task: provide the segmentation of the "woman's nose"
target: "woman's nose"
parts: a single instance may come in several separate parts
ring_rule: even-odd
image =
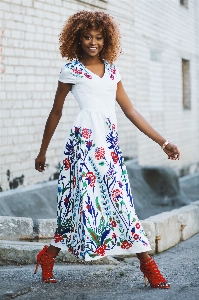
[[[91,44],[94,45],[96,44],[96,39],[92,38],[91,40]]]

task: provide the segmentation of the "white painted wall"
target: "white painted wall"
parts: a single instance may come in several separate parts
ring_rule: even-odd
[[[199,115],[199,91],[198,87],[199,81],[199,2],[196,0],[188,0],[188,9],[180,5],[180,1],[176,0],[160,1],[134,1],[134,11],[135,21],[134,25],[136,46],[136,52],[135,56],[136,66],[136,106],[153,126],[167,139],[178,145],[181,152],[181,159],[179,162],[166,160],[163,153],[157,149],[157,145],[143,135],[137,134],[138,156],[139,165],[166,165],[178,170],[188,168],[189,172],[193,172],[198,169],[199,155],[199,129],[198,125]],[[191,78],[191,110],[184,110],[182,102],[182,71],[181,60],[182,58],[190,60]]]

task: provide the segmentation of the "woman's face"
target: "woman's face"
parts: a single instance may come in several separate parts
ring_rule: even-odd
[[[92,57],[94,57],[98,55],[99,53],[103,48],[104,42],[104,38],[102,34],[102,30],[97,30],[91,29],[82,34],[81,40],[80,42],[85,55]]]

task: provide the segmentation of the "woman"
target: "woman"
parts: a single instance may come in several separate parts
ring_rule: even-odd
[[[46,153],[50,140],[61,117],[63,104],[66,97],[70,90],[77,100],[81,110],[70,128],[65,140],[58,184],[57,219],[57,226],[54,237],[49,247],[45,246],[37,256],[36,274],[39,263],[42,268],[42,282],[56,282],[53,273],[54,260],[61,248],[69,251],[78,257],[87,261],[98,259],[107,255],[112,255],[136,253],[140,263],[140,268],[144,275],[149,281],[152,288],[169,288],[170,286],[160,272],[154,260],[148,255],[147,251],[151,250],[148,240],[135,212],[128,178],[118,140],[115,110],[115,101],[116,99],[128,119],[141,131],[161,146],[170,159],[179,159],[180,154],[176,146],[167,141],[149,125],[145,119],[136,111],[124,90],[119,72],[113,63],[121,52],[119,29],[112,17],[102,12],[91,12],[81,11],[71,16],[64,26],[60,36],[60,49],[62,56],[67,58],[70,62],[64,65],[60,73],[58,85],[53,107],[51,111],[46,124],[40,151],[35,161],[35,167],[40,173],[45,170]]]

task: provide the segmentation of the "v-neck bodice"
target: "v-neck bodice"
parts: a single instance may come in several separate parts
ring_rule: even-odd
[[[79,62],[81,66],[82,64],[82,67],[92,74],[100,78],[101,79],[103,79],[104,75],[105,77],[106,68],[105,63],[103,63],[104,71],[103,75],[101,76],[103,77],[101,77],[97,74],[92,71],[88,68],[81,62]]]
[[[105,71],[103,77],[99,77],[99,76],[88,69],[81,63],[76,59],[71,62],[66,64],[65,64],[61,71],[59,78],[59,81],[73,84],[71,91],[75,97],[79,104],[81,111],[82,109],[102,111],[104,112],[109,111],[115,112],[115,102],[116,96],[117,84],[121,79],[118,71],[115,65],[111,65],[107,62],[104,62],[105,67]]]

